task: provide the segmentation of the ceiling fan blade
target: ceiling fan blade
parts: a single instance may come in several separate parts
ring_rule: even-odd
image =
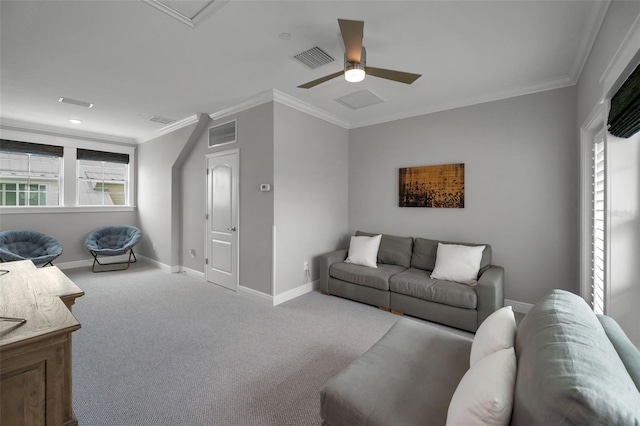
[[[421,76],[420,74],[416,74],[385,69],[372,67],[367,66],[365,70],[367,75],[370,75],[407,84],[411,84]]]
[[[353,62],[361,62],[361,57],[364,21],[357,21],[338,19],[339,24],[346,52],[347,60]]]
[[[301,88],[308,89],[315,86],[327,81],[344,74],[344,70],[343,72],[342,70],[337,72],[320,78],[309,82],[298,86],[298,88]]]

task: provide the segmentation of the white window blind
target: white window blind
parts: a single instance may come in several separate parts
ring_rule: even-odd
[[[606,178],[605,161],[606,157],[604,137],[602,133],[596,137],[593,146],[593,165],[592,184],[593,188],[592,209],[592,299],[594,313],[605,314],[606,284],[606,261]]]

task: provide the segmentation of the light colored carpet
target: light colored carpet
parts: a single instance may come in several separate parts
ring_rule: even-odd
[[[264,302],[240,295],[187,275],[167,273],[139,262],[128,271],[98,274],[82,269],[64,271],[86,293],[76,301],[72,311],[83,327],[73,335],[73,381],[74,409],[80,425],[319,425],[319,391],[326,381],[371,347],[400,318],[370,306],[313,292],[275,307]]]

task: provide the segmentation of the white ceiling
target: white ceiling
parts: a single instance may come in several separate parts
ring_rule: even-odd
[[[508,1],[252,1],[232,0],[212,8],[204,19],[193,19],[190,26],[149,5],[154,0],[0,1],[0,117],[6,126],[29,123],[126,141],[145,141],[167,126],[147,120],[154,115],[181,120],[200,112],[215,113],[271,90],[320,110],[350,128],[575,84],[590,50],[609,1],[512,0]],[[310,89],[299,89],[295,86],[342,69],[343,49],[337,18],[365,20],[364,37],[368,65],[422,74],[411,86],[367,76],[362,83],[348,83],[340,77]],[[334,57],[336,61],[312,70],[292,59],[294,55],[317,45]],[[355,111],[333,99],[366,89],[386,101]],[[63,96],[96,104],[92,109],[57,102]],[[209,3],[201,0],[183,4],[190,14]],[[68,123],[70,117],[84,121],[79,126]],[[290,33],[289,40],[280,39],[280,33]],[[186,2],[164,0],[169,6]]]

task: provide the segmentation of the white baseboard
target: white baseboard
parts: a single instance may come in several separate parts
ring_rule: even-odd
[[[206,273],[182,266],[180,266],[180,272],[190,276],[205,279],[205,274]]]
[[[240,285],[238,288],[238,292],[255,300],[262,302],[267,302],[272,305],[273,300],[272,296],[262,292]]]
[[[287,301],[291,300],[304,294],[308,293],[317,289],[319,285],[319,281],[317,280],[312,282],[306,283],[300,286],[277,295],[273,297],[273,306],[276,306]]]
[[[504,299],[504,305],[507,306],[512,306],[513,310],[513,311],[526,314],[531,309],[533,305],[528,303],[521,302],[507,299]]]

